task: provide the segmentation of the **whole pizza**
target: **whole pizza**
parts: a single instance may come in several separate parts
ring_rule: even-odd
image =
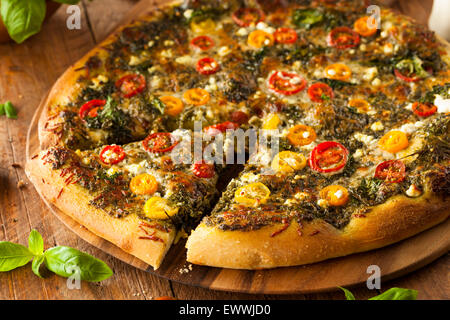
[[[367,1],[299,0],[238,1],[193,0],[166,5],[119,29],[64,73],[52,89],[44,106],[39,125],[41,152],[33,156],[27,165],[27,173],[41,194],[58,208],[91,231],[157,269],[171,245],[180,238],[186,238],[187,261],[195,264],[238,269],[257,269],[306,264],[386,246],[416,234],[446,220],[449,214],[450,176],[450,57],[447,43],[421,25],[388,9],[368,5]],[[268,143],[251,144],[252,133]],[[237,132],[241,133],[241,144],[235,144]]]

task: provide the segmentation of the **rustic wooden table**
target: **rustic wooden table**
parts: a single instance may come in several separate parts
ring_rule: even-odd
[[[41,33],[21,45],[11,44],[0,45],[0,101],[11,100],[18,110],[19,114],[18,120],[10,120],[5,117],[0,117],[0,241],[10,241],[26,244],[28,235],[31,229],[37,229],[43,236],[46,246],[65,245],[74,247],[91,254],[107,262],[113,269],[115,273],[113,277],[100,283],[91,283],[83,282],[80,289],[68,289],[66,279],[53,275],[46,279],[40,279],[32,273],[30,266],[26,266],[7,273],[0,273],[0,299],[150,299],[161,296],[173,296],[179,299],[292,299],[306,300],[313,299],[344,299],[343,293],[339,292],[281,296],[267,295],[255,295],[213,291],[184,285],[164,279],[134,268],[112,257],[83,241],[67,228],[49,211],[27,179],[23,170],[25,158],[26,132],[36,107],[44,95],[58,77],[70,64],[78,59],[98,42],[107,36],[137,1],[127,0],[96,0],[92,2],[83,0],[80,4],[82,15],[82,30],[67,30],[66,25],[67,14],[65,5],[44,25]],[[448,254],[429,265],[411,274],[382,284],[382,291],[394,286],[418,289],[420,299],[450,299],[449,272],[450,258]],[[398,9],[417,18],[421,22],[425,22],[432,1],[406,0],[396,5]],[[361,286],[352,289],[358,299],[366,299],[378,293]],[[22,188],[17,185],[25,183]]]

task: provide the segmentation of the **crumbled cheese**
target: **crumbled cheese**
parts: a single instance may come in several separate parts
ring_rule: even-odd
[[[147,44],[147,45],[149,48],[154,47],[152,46],[156,43],[152,40],[150,40]]]
[[[363,151],[362,149],[358,149],[354,152],[353,157],[353,158],[357,159],[362,157],[363,155]]]
[[[184,56],[177,57],[175,60],[176,63],[181,64],[188,65],[186,64],[191,64],[193,63],[193,59],[192,57],[188,55],[184,55]]]
[[[190,19],[191,18],[194,11],[193,9],[189,9],[185,10],[183,14],[186,19]]]
[[[407,134],[411,134],[413,133],[423,126],[424,126],[424,122],[422,121],[418,121],[414,123],[407,123],[401,126],[398,130],[403,132]]]
[[[375,78],[372,82],[371,84],[374,86],[380,86],[381,84],[381,80],[379,78]]]
[[[109,81],[108,77],[107,77],[103,75],[100,75],[95,78],[92,79],[92,85],[89,87],[95,90],[99,89],[103,83],[104,84]]]
[[[112,166],[112,167],[108,169],[106,173],[107,173],[108,176],[112,176],[118,172],[119,172],[119,170],[117,166]]]
[[[374,122],[371,126],[372,127],[370,127],[372,131],[380,131],[384,129],[384,126],[381,121],[376,121],[378,122]]]
[[[231,53],[231,49],[227,46],[223,46],[218,49],[218,55],[223,57],[224,56],[229,55],[227,54]]]
[[[449,113],[450,111],[450,99],[445,99],[440,95],[435,95],[435,99],[434,104],[438,109],[437,111],[440,113]],[[450,92],[449,93],[450,95]]]
[[[138,57],[133,55],[133,56],[130,57],[129,65],[131,66],[135,66],[140,64],[143,61]]]
[[[363,50],[363,52],[367,50],[367,46],[365,44],[361,44],[359,48],[362,52]]]
[[[258,22],[256,26],[256,29],[261,30],[263,31],[271,34],[275,32],[275,30],[274,28],[267,25],[266,23],[262,22]]]
[[[173,53],[171,49],[166,49],[168,50],[162,50],[160,54],[161,54],[162,57],[167,58],[171,58],[173,57]]]
[[[157,89],[161,87],[162,85],[162,79],[158,76],[156,75],[151,78],[150,86],[155,89]]]
[[[366,81],[371,81],[375,78],[378,73],[378,71],[377,67],[366,68],[364,75],[363,74],[363,79]]]
[[[174,41],[172,40],[165,40],[163,44],[165,45],[163,46],[170,46],[174,45]]]
[[[294,199],[295,198],[299,200],[303,200],[307,198],[308,197],[308,193],[304,192],[298,192],[294,195]]]
[[[383,48],[383,52],[388,55],[392,54],[394,50],[393,49],[393,45],[390,43],[388,43],[384,45]]]
[[[318,205],[323,208],[327,208],[329,205],[328,201],[324,199],[319,199],[317,202]]]
[[[423,192],[419,189],[417,187],[415,184],[411,184],[409,188],[407,189],[406,194],[407,195],[410,197],[417,197],[421,195],[422,193]]]
[[[248,31],[246,28],[241,28],[237,30],[236,35],[241,36],[247,36],[249,32]]]
[[[136,164],[132,164],[124,166],[124,170],[125,169],[131,173],[131,174],[136,175],[143,173],[146,171],[145,165],[145,161],[141,161],[140,163]]]
[[[374,139],[374,137],[369,135],[366,135],[358,132],[354,134],[354,138],[359,141],[367,145],[371,143]]]

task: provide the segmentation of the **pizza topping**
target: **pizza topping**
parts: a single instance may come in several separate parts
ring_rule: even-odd
[[[126,154],[122,147],[117,145],[112,145],[104,147],[99,156],[102,162],[109,165],[118,163],[122,161],[125,158]]]
[[[210,178],[214,176],[215,174],[215,168],[213,164],[206,163],[205,161],[201,161],[200,163],[195,163],[192,170],[195,176],[202,178]]]
[[[317,171],[323,173],[337,173],[344,168],[348,160],[349,151],[341,144],[337,142],[331,141],[326,141],[318,145],[312,150],[309,161],[310,166],[312,170]]]
[[[146,216],[151,219],[158,219],[163,220],[168,219],[178,213],[179,208],[171,206],[168,200],[157,196],[154,196],[147,200],[144,206],[144,212]]]
[[[371,110],[371,106],[370,105],[367,101],[363,99],[356,98],[349,101],[349,107],[354,108],[359,112],[362,113],[366,113]]]
[[[305,125],[299,124],[289,129],[289,134],[288,132],[287,138],[292,145],[297,146],[303,146],[308,145],[314,141],[317,137],[315,130],[311,127]]]
[[[118,80],[115,84],[116,88],[120,91],[125,98],[129,98],[132,97],[141,92],[146,88],[146,81],[144,76],[139,74],[130,74],[124,76]]]
[[[249,35],[247,41],[249,46],[256,48],[261,48],[265,46],[270,46],[273,44],[274,40],[274,36],[271,34],[262,30],[253,30]]]
[[[184,107],[182,100],[176,97],[172,96],[164,96],[159,98],[161,102],[163,102],[165,106],[164,112],[169,115],[172,116],[176,116],[181,113]]]
[[[183,95],[184,100],[189,104],[191,104],[197,106],[203,105],[207,103],[210,99],[210,95],[209,95],[208,91],[205,90],[200,88],[194,88],[186,91]]]
[[[237,189],[235,193],[235,201],[242,204],[250,206],[254,206],[256,205],[265,203],[269,197],[270,191],[267,186],[260,182],[255,182],[257,183],[252,183],[244,186]]]
[[[378,29],[378,25],[376,19],[370,16],[365,16],[356,20],[354,24],[354,29],[358,34],[362,36],[367,37],[374,35],[377,31]]]
[[[411,59],[406,59],[402,60],[395,65],[394,73],[397,78],[406,82],[416,82],[430,75],[423,69],[422,64],[422,60],[416,56]]]
[[[196,33],[202,34],[200,33],[206,33],[215,31],[216,27],[216,23],[211,19],[209,18],[204,20],[198,21],[192,21],[190,24],[191,29]]]
[[[79,111],[79,115],[80,119],[84,119],[87,117],[94,117],[98,116],[98,110],[99,110],[106,104],[106,100],[104,100],[95,99],[87,102],[81,107]]]
[[[358,33],[347,27],[336,27],[329,33],[327,37],[327,41],[328,45],[336,48],[341,49],[356,47],[360,42],[360,38]]]
[[[409,188],[405,192],[407,196],[412,197],[418,197],[422,194],[422,190],[415,185],[416,184],[411,184]]]
[[[244,124],[248,123],[249,119],[249,118],[248,114],[242,111],[236,110],[238,111],[233,111],[230,116],[232,121],[239,124]]]
[[[274,171],[284,173],[291,173],[303,169],[306,165],[306,158],[302,154],[294,152],[288,151],[282,151],[277,154],[272,161],[271,167]]]
[[[160,133],[154,133],[150,135],[142,142],[144,149],[149,152],[156,153],[164,153],[172,150],[178,143],[175,137],[169,133],[164,132]]]
[[[274,33],[274,37],[276,42],[278,43],[285,44],[291,44],[296,42],[298,38],[297,32],[294,29],[290,28],[278,28]]]
[[[311,85],[308,90],[308,94],[310,98],[313,102],[318,102],[320,103],[325,101],[330,100],[334,97],[334,94],[332,88],[328,85],[324,83],[316,83],[312,85]]]
[[[400,160],[390,160],[381,163],[376,167],[375,172],[375,177],[384,181],[388,183],[396,183],[400,182],[404,180],[406,176],[405,171],[405,164]]]
[[[237,24],[242,27],[247,27],[252,25],[256,25],[259,22],[264,20],[265,16],[264,12],[256,8],[241,8],[237,10],[232,14],[232,18],[235,22]]]
[[[206,58],[199,59],[196,65],[196,68],[199,73],[204,75],[208,75],[216,73],[219,69],[219,63],[212,58],[208,57],[204,57]]]
[[[198,36],[191,40],[191,44],[194,48],[199,49],[202,51],[205,51],[210,49],[214,46],[214,42],[209,36],[203,35],[202,36]]]
[[[266,130],[276,130],[280,124],[282,122],[277,114],[270,114],[267,119],[267,120],[264,121],[263,125],[263,129]]]
[[[225,133],[228,130],[237,130],[235,129],[239,128],[239,124],[229,121],[227,121],[222,123],[209,126],[204,128],[204,132],[209,135],[213,136],[221,133]]]
[[[297,93],[301,91],[305,88],[307,84],[306,80],[296,73],[293,72],[277,71],[273,72],[268,81],[268,86],[271,90],[284,95],[292,95]]]
[[[341,206],[346,205],[349,199],[349,194],[348,190],[344,187],[339,185],[331,185],[324,188],[320,191],[320,195],[321,199],[326,200],[328,205],[333,206]]]
[[[147,173],[143,173],[132,178],[130,182],[130,189],[134,194],[143,195],[151,195],[155,193],[157,191],[158,187],[158,183],[156,179],[153,175]]]
[[[327,78],[335,80],[346,81],[351,77],[352,73],[349,67],[343,64],[338,63],[327,66],[325,70],[325,74]]]
[[[309,29],[313,26],[319,23],[324,20],[324,16],[319,10],[315,9],[298,9],[294,11],[292,18],[292,22],[296,25],[301,28]]]
[[[412,106],[412,111],[417,115],[421,117],[428,117],[432,115],[437,112],[438,109],[437,106],[436,106],[431,103],[425,103],[415,102]]]
[[[388,152],[392,153],[396,153],[408,147],[409,143],[406,133],[403,132],[398,130],[394,130],[387,133],[380,139],[378,144],[381,149]]]

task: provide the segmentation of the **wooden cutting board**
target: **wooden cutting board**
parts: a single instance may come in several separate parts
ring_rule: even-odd
[[[156,275],[182,283],[211,289],[238,292],[273,294],[306,293],[334,290],[338,286],[349,287],[366,281],[369,276],[366,269],[371,265],[376,265],[380,267],[383,282],[415,270],[427,264],[447,252],[450,247],[450,220],[445,222],[412,238],[381,249],[326,261],[310,265],[303,266],[254,271],[233,270],[192,265],[185,262],[186,254],[183,241],[172,247],[161,267],[155,271],[151,267],[107,241],[95,235],[50,204],[41,194],[43,200],[54,214],[70,229],[83,239],[113,256],[137,268],[154,273]],[[39,144],[37,132],[37,123],[43,107],[43,102],[37,109],[29,128],[27,139],[26,158],[28,159],[39,151]],[[129,22],[141,15],[154,9],[154,1],[142,0],[131,11],[123,23]]]

